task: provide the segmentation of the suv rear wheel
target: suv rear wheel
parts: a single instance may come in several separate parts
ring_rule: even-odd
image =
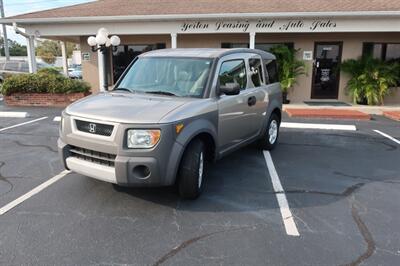
[[[203,187],[204,180],[206,159],[205,154],[206,156],[204,144],[201,140],[197,139],[189,144],[185,151],[181,162],[179,167],[178,174],[178,185],[179,193],[182,198],[189,199],[195,199],[201,194]]]
[[[277,144],[279,135],[279,132],[280,120],[277,114],[273,113],[272,113],[267,124],[266,132],[265,133],[261,139],[259,144],[262,149],[266,150],[270,150],[274,149]]]

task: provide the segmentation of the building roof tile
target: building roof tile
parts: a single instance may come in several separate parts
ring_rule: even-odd
[[[208,14],[231,13],[258,13],[303,12],[331,12],[384,11],[400,11],[400,0],[294,0],[222,0],[218,1],[214,0],[198,0],[194,1],[190,0],[101,0],[92,2],[54,9],[24,14],[8,18],[10,19],[35,19],[69,17],[121,16],[144,15],[163,15],[186,14]]]

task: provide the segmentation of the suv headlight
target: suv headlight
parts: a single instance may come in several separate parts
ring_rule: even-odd
[[[127,133],[127,144],[128,148],[151,148],[155,146],[159,141],[161,136],[161,131],[159,130],[145,130],[130,129]]]

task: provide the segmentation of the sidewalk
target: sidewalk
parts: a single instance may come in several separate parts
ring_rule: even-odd
[[[383,115],[391,119],[400,121],[400,105],[372,106],[368,106],[352,104],[349,104],[349,106],[335,106],[329,105],[311,106],[304,103],[296,103],[294,104],[284,104],[283,109],[288,115],[292,117],[315,118],[349,119],[362,120],[367,120],[371,119],[371,115]]]

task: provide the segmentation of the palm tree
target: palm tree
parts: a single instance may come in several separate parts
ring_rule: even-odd
[[[306,66],[304,61],[297,59],[296,55],[299,50],[291,49],[285,45],[277,45],[272,47],[270,51],[275,55],[277,59],[279,76],[280,81],[283,95],[284,99],[284,103],[290,103],[287,99],[287,94],[289,90],[297,83],[297,78],[301,75],[305,75],[307,74],[306,70]]]
[[[397,85],[400,80],[400,65],[396,62],[385,62],[381,60],[370,57],[364,57],[357,59],[351,59],[347,60],[342,63],[341,70],[346,73],[351,77],[347,84],[347,89],[354,103],[366,103],[369,105],[382,105],[384,101],[384,97],[392,92],[392,89]]]

